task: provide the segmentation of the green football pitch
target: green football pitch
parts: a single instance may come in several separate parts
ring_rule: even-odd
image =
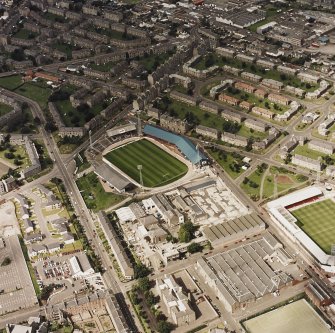
[[[335,204],[332,200],[328,199],[320,202],[313,203],[304,207],[291,211],[291,214],[298,220],[297,225],[315,242],[327,253],[330,254],[332,244],[335,244]]]
[[[140,183],[140,173],[139,175],[138,165],[142,165],[142,171],[143,185],[146,187],[156,187],[165,185],[177,180],[186,174],[189,168],[183,163],[156,145],[146,139],[142,139],[125,145],[115,149],[108,153],[105,158],[122,171],[137,182]]]

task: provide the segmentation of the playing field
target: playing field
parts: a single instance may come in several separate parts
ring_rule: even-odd
[[[330,333],[330,331],[323,320],[311,306],[304,300],[300,300],[287,305],[244,322],[244,325],[249,333]]]
[[[332,200],[328,199],[323,201],[311,204],[293,211],[290,213],[298,220],[298,224],[301,229],[328,254],[330,253],[332,245],[335,244],[335,225],[334,221],[335,215],[335,204]]]
[[[163,150],[156,145],[146,139],[142,139],[125,145],[115,149],[108,153],[105,158],[137,182],[140,183],[140,179],[138,165],[142,165],[142,169],[143,185],[146,187],[155,187],[165,185],[179,179],[187,173],[188,169],[186,165]]]

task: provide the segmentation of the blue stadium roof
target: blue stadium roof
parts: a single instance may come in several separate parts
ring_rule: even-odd
[[[151,125],[145,125],[144,130],[144,134],[166,141],[173,144],[177,146],[180,151],[184,154],[186,158],[194,164],[198,163],[202,160],[207,159],[204,154],[197,150],[196,146],[188,139],[184,137],[171,133],[159,128],[155,127]]]

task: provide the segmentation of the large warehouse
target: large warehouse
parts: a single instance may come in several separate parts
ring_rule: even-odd
[[[217,296],[224,305],[227,311],[232,312],[242,307],[247,303],[254,302],[265,295],[276,291],[291,282],[291,278],[282,269],[277,268],[287,266],[292,260],[289,254],[282,248],[282,244],[277,241],[270,233],[266,232],[262,238],[252,242],[207,258],[203,257],[198,260],[196,268],[198,272],[209,286],[213,288]],[[271,263],[277,260],[276,268],[271,267]]]

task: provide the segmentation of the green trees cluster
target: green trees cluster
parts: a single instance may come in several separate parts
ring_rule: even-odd
[[[194,238],[194,234],[197,229],[197,227],[192,224],[194,223],[190,222],[186,222],[180,226],[178,234],[178,238],[180,242],[188,243],[189,242]]]

